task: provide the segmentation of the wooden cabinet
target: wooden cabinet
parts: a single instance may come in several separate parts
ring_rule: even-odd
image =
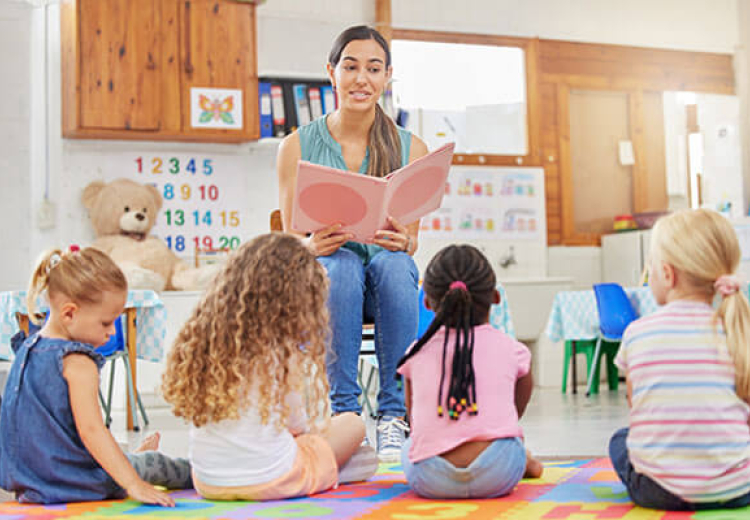
[[[64,0],[61,8],[63,137],[230,142],[253,140],[259,137],[258,121],[255,6],[251,4],[224,0]],[[191,110],[202,110],[192,100],[193,89],[237,89],[242,96],[233,96],[234,118],[216,117],[215,127],[195,127]],[[208,118],[211,114],[203,110],[199,113]],[[219,97],[206,102],[221,101],[226,97]],[[241,128],[224,128],[220,126],[241,126]]]

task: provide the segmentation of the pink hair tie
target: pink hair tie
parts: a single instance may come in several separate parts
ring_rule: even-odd
[[[461,289],[462,290],[467,291],[467,287],[465,283],[461,281],[453,281],[449,286],[449,290],[457,289]]]
[[[733,294],[740,290],[741,282],[739,278],[735,276],[731,275],[722,275],[715,281],[714,286],[715,290],[719,292],[723,296],[728,296]]]

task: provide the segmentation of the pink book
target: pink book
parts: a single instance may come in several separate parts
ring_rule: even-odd
[[[337,223],[344,225],[342,231],[353,233],[357,242],[371,242],[378,230],[390,228],[386,217],[392,216],[404,225],[410,224],[440,207],[445,190],[445,186],[453,155],[454,143],[450,143],[382,178],[344,171],[303,161],[298,162],[296,190],[292,213],[292,229],[302,232],[313,232]]]

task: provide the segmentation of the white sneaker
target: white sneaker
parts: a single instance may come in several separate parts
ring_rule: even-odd
[[[377,453],[380,461],[390,463],[399,462],[401,457],[401,450],[406,438],[406,434],[410,431],[408,425],[401,419],[397,417],[387,416],[383,416],[378,420],[377,429]]]
[[[368,444],[363,443],[347,462],[339,469],[339,483],[346,483],[363,481],[372,477],[376,472],[378,468],[378,459],[374,448]]]

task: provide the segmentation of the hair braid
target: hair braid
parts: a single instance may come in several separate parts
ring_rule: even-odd
[[[435,312],[435,317],[425,333],[397,365],[402,366],[407,360],[416,355],[441,327],[445,327],[437,408],[437,414],[441,417],[446,409],[451,420],[458,420],[462,412],[466,411],[470,415],[475,415],[478,411],[473,361],[474,343],[474,327],[486,322],[494,293],[496,281],[494,273],[489,262],[479,250],[469,245],[454,245],[443,249],[431,260],[425,273],[424,286],[425,294]],[[451,333],[455,335],[453,357],[450,364],[451,371],[444,397],[447,348]],[[461,281],[463,285],[452,285]]]

